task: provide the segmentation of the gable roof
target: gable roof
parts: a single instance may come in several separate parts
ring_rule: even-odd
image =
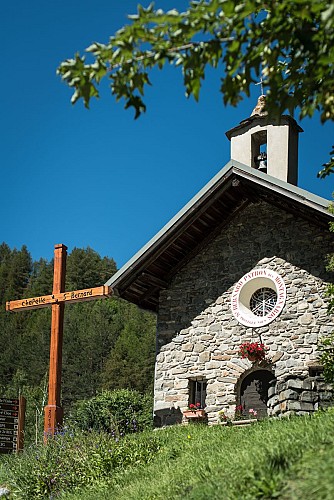
[[[230,160],[165,226],[104,284],[112,287],[115,294],[148,310],[157,311],[160,289],[166,288],[170,280],[181,267],[195,255],[229,223],[234,216],[248,204],[262,200],[328,229],[328,221],[334,218],[327,210],[330,201],[242,164],[234,160]]]

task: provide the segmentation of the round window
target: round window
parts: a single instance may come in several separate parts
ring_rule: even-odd
[[[281,312],[284,306],[286,298],[286,289],[283,279],[276,272],[266,269],[256,269],[242,277],[235,286],[232,295],[231,307],[233,314],[238,321],[245,326],[254,328],[266,325],[275,319]]]
[[[251,312],[257,316],[261,316],[261,317],[265,316],[271,312],[274,308],[277,302],[277,295],[276,291],[270,288],[264,288],[266,287],[258,289],[256,292],[254,292],[250,299],[250,308]]]

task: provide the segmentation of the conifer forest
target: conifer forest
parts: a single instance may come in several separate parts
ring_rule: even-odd
[[[104,390],[133,389],[143,394],[152,393],[153,385],[156,317],[117,297],[90,301],[65,306],[62,384],[62,404],[66,417],[77,402],[92,398]],[[25,245],[19,250],[10,248],[6,243],[1,243],[0,251],[0,397],[16,397],[21,394],[27,398],[27,415],[32,434],[43,428],[44,408],[47,398],[51,312],[50,307],[15,313],[5,311],[5,301],[51,294],[52,290],[53,274],[53,261],[41,259],[35,263]],[[67,258],[66,275],[66,290],[78,290],[102,285],[116,272],[116,264],[112,258],[102,257],[91,248],[74,248]]]

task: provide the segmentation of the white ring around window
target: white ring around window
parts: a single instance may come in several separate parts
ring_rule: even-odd
[[[237,320],[245,326],[254,328],[263,326],[272,322],[281,312],[284,306],[286,299],[286,288],[283,278],[275,272],[269,269],[262,268],[260,269],[255,269],[244,275],[235,286],[232,293],[231,304],[232,313]]]

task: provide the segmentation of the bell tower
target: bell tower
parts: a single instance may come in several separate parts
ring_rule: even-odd
[[[240,122],[240,124],[225,133],[231,143],[231,159],[235,160],[248,166],[270,175],[276,178],[297,186],[298,174],[298,136],[303,130],[291,116],[287,115],[282,115],[280,121],[272,120],[265,109],[265,95],[259,97],[258,102],[250,117]]]

